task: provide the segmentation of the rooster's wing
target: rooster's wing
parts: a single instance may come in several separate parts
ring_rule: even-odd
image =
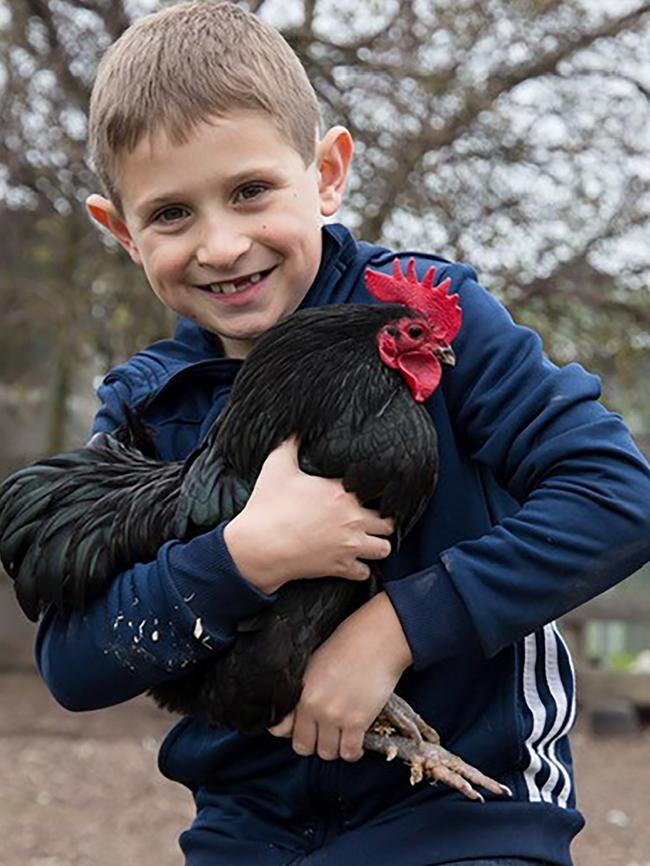
[[[438,468],[437,439],[435,429],[424,407],[415,403],[400,390],[394,390],[376,412],[368,414],[364,399],[352,395],[347,408],[319,439],[303,443],[301,465],[304,470],[334,478],[342,478],[346,489],[355,493],[362,503],[379,511],[381,515],[395,517],[397,542],[409,531],[420,516],[435,488]]]

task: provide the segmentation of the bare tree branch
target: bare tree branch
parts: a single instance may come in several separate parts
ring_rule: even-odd
[[[598,271],[590,265],[583,256],[578,256],[574,259],[560,265],[556,271],[549,277],[535,279],[520,290],[517,297],[509,300],[509,307],[515,314],[524,311],[529,301],[536,297],[560,297],[568,306],[574,301],[580,301],[590,308],[631,318],[639,325],[650,327],[650,306],[618,298],[611,293],[615,281],[612,276]]]
[[[17,0],[23,3],[29,12],[40,20],[46,30],[49,44],[48,63],[56,73],[67,94],[82,110],[86,109],[90,93],[88,88],[71,72],[70,65],[71,60],[60,40],[52,11],[47,0]]]
[[[642,39],[650,33],[650,0],[623,14],[600,19],[579,0],[473,0],[463,2],[399,0],[377,6],[382,15],[365,25],[352,0],[337,0],[336,27],[328,28],[326,12],[335,4],[302,0],[302,23],[285,35],[300,55],[329,118],[348,125],[358,142],[358,154],[347,204],[361,235],[370,240],[381,238],[413,246],[430,226],[444,254],[482,264],[485,281],[503,291],[513,309],[555,339],[552,318],[562,309],[561,340],[589,345],[584,332],[593,326],[608,344],[593,349],[594,357],[606,358],[650,329],[646,284],[650,278],[650,259],[641,240],[650,223],[649,182],[640,168],[645,130],[650,122],[650,88],[638,71],[645,61]],[[118,38],[131,21],[123,0],[13,0],[9,22],[0,31],[0,50],[5,73],[0,89],[0,166],[14,212],[0,206],[0,227],[13,268],[0,270],[0,307],[12,312],[1,323],[19,341],[18,322],[32,322],[46,354],[57,355],[58,329],[88,335],[83,351],[115,364],[155,330],[164,333],[163,308],[157,321],[143,282],[120,255],[108,253],[80,213],[79,200],[92,186],[81,137],[92,69],[107,42]],[[266,11],[266,0],[231,0],[255,12]],[[174,0],[158,0],[158,8],[170,7]],[[627,32],[639,38],[612,39]],[[354,23],[346,33],[346,12]],[[55,210],[73,212],[63,220]],[[622,260],[612,266],[611,252]]]
[[[128,27],[131,22],[124,6],[123,0],[113,0],[106,4],[107,8],[103,9],[101,16],[108,33],[113,41],[117,40]]]
[[[581,79],[597,79],[617,81],[622,81],[628,83],[641,94],[644,98],[650,102],[650,89],[644,85],[636,78],[621,71],[595,70],[573,70],[563,74],[559,72],[561,78],[574,80]]]
[[[265,0],[249,0],[247,6],[250,11],[256,14],[259,13],[265,2]]]
[[[462,107],[452,119],[442,128],[429,130],[427,136],[415,137],[405,143],[403,138],[396,139],[391,153],[399,163],[384,192],[384,199],[378,212],[364,222],[363,229],[365,236],[376,239],[381,236],[385,223],[400,197],[400,192],[407,184],[409,175],[420,170],[420,164],[427,152],[450,145],[481,113],[492,107],[497,99],[523,82],[555,73],[560,63],[602,38],[616,35],[637,24],[650,12],[650,2],[646,2],[636,10],[618,18],[608,19],[598,26],[576,38],[566,38],[558,48],[506,72],[494,74],[482,89],[474,88],[465,93]]]

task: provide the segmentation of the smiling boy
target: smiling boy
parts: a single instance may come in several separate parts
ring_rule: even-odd
[[[72,710],[97,708],[128,699],[230,647],[238,623],[275,602],[275,590],[289,579],[327,575],[364,580],[370,559],[383,561],[384,590],[346,620],[310,660],[299,705],[270,735],[243,736],[183,718],[160,748],[162,773],[191,788],[198,817],[180,841],[189,866],[317,863],[323,866],[545,863],[570,864],[570,841],[584,823],[576,807],[568,735],[575,714],[571,662],[553,619],[626,576],[650,556],[650,471],[620,420],[598,404],[599,383],[575,364],[559,370],[543,356],[538,336],[514,324],[502,307],[476,283],[474,270],[421,252],[416,257],[420,274],[433,262],[460,294],[464,324],[454,345],[458,363],[428,404],[440,436],[441,474],[436,496],[400,551],[390,551],[391,522],[364,508],[334,480],[306,476],[296,466],[295,446],[284,445],[268,458],[247,505],[234,520],[190,541],[165,543],[155,559],[116,576],[108,591],[81,613],[46,611],[39,632],[36,658],[53,695]],[[162,459],[183,459],[200,442],[222,409],[242,360],[260,335],[297,308],[368,300],[363,281],[366,266],[389,271],[396,253],[357,241],[341,226],[322,226],[341,204],[353,150],[349,132],[338,126],[319,136],[317,102],[300,64],[277,32],[235,5],[198,2],[173,7],[135,23],[108,52],[98,71],[91,107],[91,145],[105,194],[90,196],[87,210],[124,246],[161,301],[181,316],[174,339],[151,345],[106,377],[94,430],[112,430],[122,422],[124,402],[137,409],[154,431]],[[436,725],[450,748],[514,789],[514,798],[477,805],[442,787],[410,786],[404,768],[361,751],[363,733],[399,681],[399,692]]]
[[[352,139],[343,127],[332,128],[316,146],[314,127],[311,159],[308,165],[271,119],[258,111],[235,109],[197,122],[189,141],[171,141],[163,128],[155,128],[119,160],[120,211],[110,200],[94,194],[87,202],[92,216],[112,231],[138,265],[142,266],[157,297],[170,308],[219,336],[229,357],[245,357],[257,337],[283,317],[296,310],[320,268],[322,218],[338,211],[352,154]]]

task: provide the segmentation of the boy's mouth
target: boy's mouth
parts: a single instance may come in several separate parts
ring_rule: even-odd
[[[242,276],[232,281],[228,281],[211,283],[206,285],[198,286],[201,290],[220,295],[232,295],[246,290],[257,284],[274,270],[275,266],[274,267]]]

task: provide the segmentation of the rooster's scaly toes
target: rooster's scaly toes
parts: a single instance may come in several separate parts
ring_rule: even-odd
[[[469,799],[484,802],[483,796],[473,786],[480,786],[498,796],[512,796],[510,789],[494,780],[438,744],[423,741],[417,742],[407,738],[394,735],[382,735],[371,729],[364,737],[364,748],[384,754],[388,761],[398,757],[411,768],[410,781],[414,785],[427,778],[432,783],[440,782],[460,792]]]
[[[422,757],[423,769],[423,775],[435,782],[440,781],[457,790],[469,798],[483,802],[484,798],[473,786],[480,786],[498,796],[512,796],[510,789],[486,775],[479,770],[439,745],[424,743],[418,751]]]

